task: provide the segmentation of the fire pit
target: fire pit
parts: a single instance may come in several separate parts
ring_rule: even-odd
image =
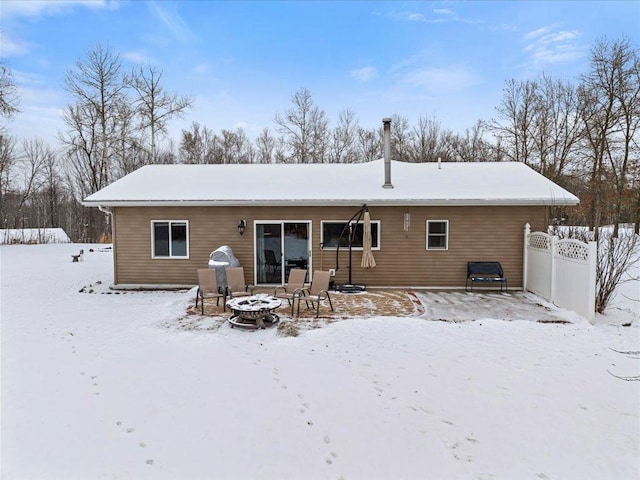
[[[281,305],[281,300],[272,296],[265,294],[258,294],[247,297],[240,297],[229,300],[226,304],[233,313],[229,319],[232,329],[234,326],[245,327],[251,327],[265,329],[265,322],[272,324],[279,322],[279,316],[273,311]]]

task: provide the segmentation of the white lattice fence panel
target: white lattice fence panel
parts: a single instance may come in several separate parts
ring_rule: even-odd
[[[529,239],[529,246],[535,248],[543,250],[550,250],[551,246],[551,236],[545,233],[541,232],[535,232],[530,234]]]
[[[577,240],[567,239],[558,241],[556,252],[558,256],[570,259],[577,260],[584,262],[587,261],[589,254],[588,244]]]

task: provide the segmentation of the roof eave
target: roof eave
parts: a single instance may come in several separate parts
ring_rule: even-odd
[[[89,207],[180,207],[265,206],[358,206],[365,204],[372,206],[503,206],[574,206],[579,204],[579,200],[575,198],[549,198],[519,199],[514,199],[383,199],[320,199],[288,200],[284,199],[262,200],[243,200],[239,199],[227,200],[127,200],[83,201],[81,205]]]

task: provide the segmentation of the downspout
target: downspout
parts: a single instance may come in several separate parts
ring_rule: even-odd
[[[111,207],[105,207],[99,204],[98,206],[99,211],[107,215],[107,220],[112,226],[112,241],[113,263],[113,280],[112,284],[117,286],[117,275],[118,277],[117,268],[117,254],[115,242],[113,241],[115,238],[115,226],[112,222],[113,218],[113,211]]]
[[[105,207],[101,205],[98,205],[98,209],[103,213],[109,216],[113,215],[112,214],[112,209],[109,207]]]
[[[112,223],[113,215],[113,211],[111,207],[105,207],[101,205],[97,205],[100,212],[104,213],[107,217],[107,224],[112,224]],[[112,229],[113,229],[113,225],[112,225]],[[112,234],[113,236],[113,232],[112,230]]]

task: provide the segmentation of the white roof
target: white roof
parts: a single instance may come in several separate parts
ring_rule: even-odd
[[[151,165],[143,167],[86,198],[82,204],[89,206],[124,206],[303,205],[449,205],[574,205],[579,203],[578,198],[524,164],[513,162],[452,163],[410,163],[391,161],[391,182],[394,188],[384,188],[384,160],[365,163],[345,164],[263,164]]]

